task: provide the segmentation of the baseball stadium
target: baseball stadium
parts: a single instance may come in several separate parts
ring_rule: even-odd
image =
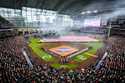
[[[0,83],[125,83],[125,0],[0,0]]]

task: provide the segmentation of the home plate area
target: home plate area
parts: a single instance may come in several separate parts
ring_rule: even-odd
[[[63,46],[53,47],[55,48],[50,48],[49,51],[54,53],[59,56],[64,57],[66,57],[76,52],[78,52],[79,49],[66,45],[61,45]]]
[[[57,42],[53,42],[51,43],[44,43],[44,45],[42,45],[42,49],[53,56],[57,57],[60,61],[62,63],[66,63],[70,61],[72,57],[76,56],[77,55],[90,49],[91,48],[83,44],[79,43],[65,43]]]

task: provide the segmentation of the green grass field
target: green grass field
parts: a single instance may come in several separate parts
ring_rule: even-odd
[[[56,58],[53,56],[47,53],[41,49],[41,48],[43,44],[42,42],[40,43],[39,44],[40,39],[36,38],[32,38],[34,37],[30,38],[30,41],[29,46],[36,55],[42,60],[46,62],[50,62],[52,67],[59,69],[60,68],[64,68],[73,69],[79,66],[79,64],[74,64],[70,63],[64,64],[60,64],[57,59],[58,58]],[[83,62],[85,60],[90,59],[88,58],[93,57],[89,55],[94,54],[95,54],[97,50],[98,49],[102,47],[104,45],[100,42],[91,42],[87,43],[83,43],[85,44],[92,47],[93,48],[88,51],[80,54],[74,57],[72,57],[72,61],[79,62]]]

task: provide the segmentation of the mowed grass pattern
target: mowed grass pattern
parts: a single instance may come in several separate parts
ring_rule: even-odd
[[[47,53],[41,49],[41,48],[44,43],[41,42],[40,44],[40,39],[36,38],[32,38],[34,37],[30,38],[30,41],[29,46],[36,55],[40,58],[42,58],[40,59],[46,62],[51,62],[51,66],[58,69],[60,68],[64,68],[73,69],[79,66],[79,64],[70,63],[64,64],[60,64],[57,59],[53,56]],[[80,54],[74,57],[72,57],[72,60],[77,62],[81,62],[90,58],[91,57],[93,56],[89,56],[92,54],[93,55],[96,53],[97,49],[101,48],[103,45],[101,42],[90,42],[88,43],[83,43],[85,44],[92,47],[93,48],[88,51]]]
[[[101,42],[87,42],[89,43],[84,43],[84,44],[89,46],[92,47],[91,49],[86,52],[84,52],[72,58],[75,62],[76,61],[81,62],[81,61],[89,59],[91,57],[93,57],[89,55],[94,55],[98,49],[102,47],[103,45],[103,43]]]
[[[39,43],[40,39],[36,38],[30,38],[30,42],[29,47],[31,47],[31,48],[35,54],[36,54],[43,60],[49,62],[47,61],[52,61],[57,60],[49,54],[45,52],[41,49],[42,43]]]

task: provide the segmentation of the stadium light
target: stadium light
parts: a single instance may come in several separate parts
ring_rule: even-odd
[[[80,13],[83,15],[86,14],[91,14],[93,12],[91,11],[85,11]]]
[[[83,13],[83,15],[87,13],[85,12],[81,12],[82,15]]]
[[[88,14],[92,13],[92,11],[86,11],[87,15]]]
[[[98,13],[98,10],[93,10],[95,11],[85,11],[80,13],[84,15],[85,14],[97,13]]]
[[[94,10],[93,13],[98,13],[98,10]]]

